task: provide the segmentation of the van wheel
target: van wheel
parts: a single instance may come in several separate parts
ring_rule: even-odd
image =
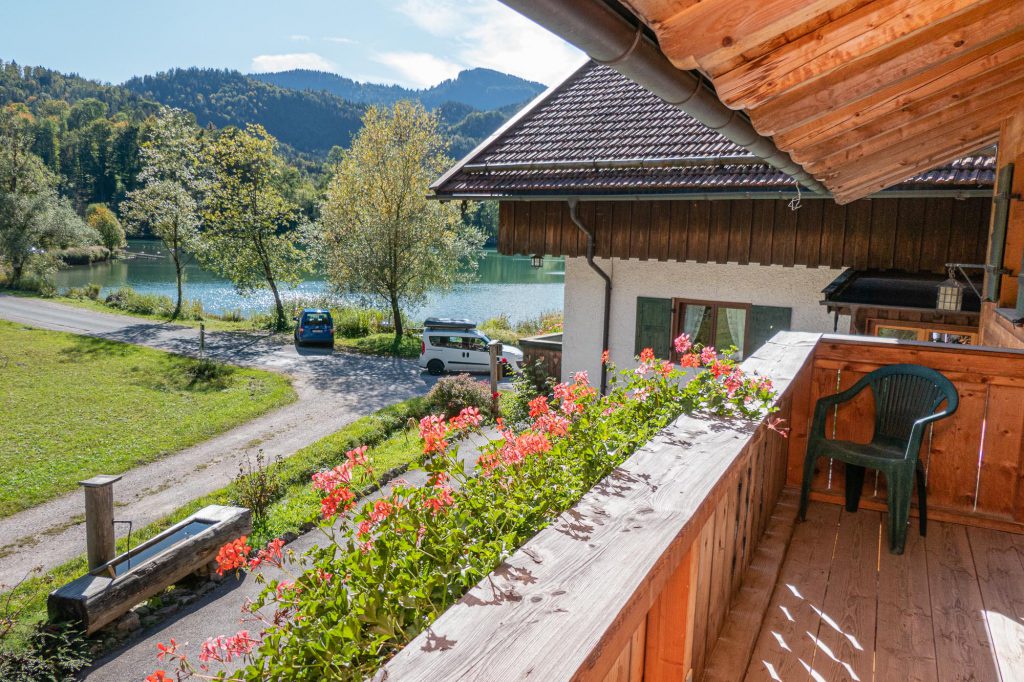
[[[444,370],[444,364],[441,360],[435,359],[431,359],[427,364],[427,369],[429,374],[435,376],[443,374]]]

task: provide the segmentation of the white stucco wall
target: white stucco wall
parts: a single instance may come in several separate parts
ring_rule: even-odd
[[[690,298],[792,308],[792,329],[797,331],[832,332],[834,320],[820,303],[822,290],[841,273],[840,269],[749,265],[660,262],[611,259],[596,262],[611,275],[613,282],[609,347],[611,359],[620,367],[632,366],[634,353],[636,297]],[[586,370],[593,379],[599,376],[602,326],[603,282],[583,258],[565,258],[565,327],[563,342],[563,380],[579,369]],[[850,322],[845,318],[840,320],[839,329],[847,329]]]

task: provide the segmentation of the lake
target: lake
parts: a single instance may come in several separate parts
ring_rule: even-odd
[[[548,311],[561,311],[563,306],[564,259],[546,257],[541,268],[532,268],[529,256],[502,256],[493,250],[486,250],[479,262],[476,282],[457,286],[452,292],[431,294],[423,307],[408,312],[414,321],[430,316],[468,317],[478,322],[505,312],[514,323]],[[147,240],[128,240],[128,258],[84,266],[77,266],[58,271],[55,284],[61,290],[93,283],[101,284],[103,297],[122,286],[129,286],[140,292],[175,296],[174,268],[161,242]],[[191,259],[186,269],[185,298],[201,300],[206,311],[214,313],[239,310],[245,315],[268,310],[273,302],[269,290],[246,296],[239,295],[230,282],[204,269]],[[283,298],[324,295],[330,292],[329,284],[319,275],[312,275],[297,287],[281,289]]]

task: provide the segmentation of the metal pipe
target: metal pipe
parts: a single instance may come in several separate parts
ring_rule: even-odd
[[[468,173],[485,173],[503,171],[566,170],[637,169],[715,167],[731,165],[766,165],[762,159],[752,155],[709,157],[643,158],[542,161],[510,162],[488,162],[464,165],[462,170]]]
[[[643,26],[629,21],[601,0],[501,0],[508,6],[553,32],[585,52],[594,60],[610,66],[669,103],[680,108],[694,118],[783,172],[814,192],[823,193],[827,190],[784,152],[778,149],[772,140],[758,133],[745,116],[724,106],[699,74],[676,68],[643,32]]]
[[[593,261],[596,249],[594,233],[582,223],[578,213],[578,201],[571,199],[568,203],[571,221],[587,236],[586,258],[588,265],[605,281],[602,330],[602,352],[609,349],[610,311],[612,284],[611,277]],[[605,363],[601,363],[600,393],[605,395],[607,387],[607,373]]]

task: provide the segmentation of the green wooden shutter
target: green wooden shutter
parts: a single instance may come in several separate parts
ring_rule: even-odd
[[[744,356],[750,356],[778,332],[790,330],[791,326],[792,309],[787,307],[762,306],[754,305],[750,310],[748,321],[748,334],[749,344]]]
[[[644,348],[652,348],[657,358],[669,359],[671,350],[672,318],[672,299],[637,297],[636,319],[635,354],[639,354]]]

